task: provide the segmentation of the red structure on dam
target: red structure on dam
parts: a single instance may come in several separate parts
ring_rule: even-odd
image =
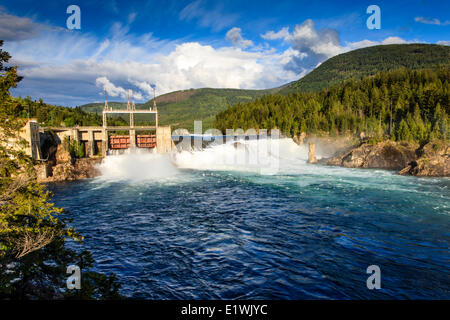
[[[115,149],[126,149],[130,148],[130,135],[110,135],[109,138],[109,148],[114,150]],[[136,135],[136,141],[135,145],[139,148],[156,148],[156,134],[149,134],[147,135]]]

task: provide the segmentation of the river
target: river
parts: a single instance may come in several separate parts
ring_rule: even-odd
[[[108,156],[101,166],[102,176],[94,179],[49,185],[56,204],[69,210],[67,216],[73,219],[71,223],[85,238],[83,244],[69,243],[73,248],[90,250],[96,261],[95,270],[107,273],[115,272],[122,285],[121,293],[130,298],[159,299],[427,299],[450,299],[450,190],[450,178],[423,178],[399,176],[389,171],[340,168],[306,164],[307,150],[288,139],[280,139],[277,152],[269,155],[276,158],[277,172],[263,173],[257,165],[225,164],[223,157],[252,153],[261,141],[243,141],[243,149],[232,144],[212,146],[202,151],[180,153],[175,156],[146,153]],[[379,266],[381,273],[381,289],[368,290],[366,268],[371,265]]]

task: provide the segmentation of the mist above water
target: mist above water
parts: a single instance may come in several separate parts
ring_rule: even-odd
[[[264,175],[273,175],[281,172],[304,171],[306,166],[312,170],[312,166],[306,164],[308,153],[307,146],[299,146],[290,139],[262,139],[258,140],[248,140],[234,141],[223,144],[209,146],[201,150],[195,150],[176,152],[169,154],[161,154],[140,150],[119,155],[110,155],[105,158],[99,167],[102,174],[101,179],[110,180],[129,180],[133,181],[158,180],[184,176],[188,170],[219,171],[230,171],[247,172]]]
[[[368,169],[354,169],[307,163],[308,153],[308,144],[298,145],[290,138],[279,139],[243,140],[208,146],[202,150],[176,151],[169,154],[159,154],[155,152],[139,149],[120,155],[108,155],[99,166],[102,175],[95,180],[104,182],[125,181],[131,185],[135,183],[160,184],[201,183],[206,173],[229,174],[240,178],[244,176],[249,180],[257,183],[270,184],[291,183],[297,186],[305,187],[323,183],[330,183],[334,185],[350,184],[363,188],[390,190],[407,189],[413,193],[420,187],[415,178],[399,176],[392,171]],[[318,149],[316,157],[320,159],[325,148],[325,144]]]
[[[268,177],[276,175],[307,175],[314,176],[316,180],[321,178],[368,177],[373,178],[392,177],[392,172],[380,170],[364,170],[308,164],[308,145],[297,145],[291,138],[273,139],[269,139],[233,141],[223,144],[213,144],[201,150],[184,150],[180,152],[175,151],[169,154],[161,154],[140,150],[119,155],[108,155],[99,166],[102,176],[98,179],[110,181],[121,180],[159,182],[169,179],[179,181],[186,181],[192,173],[200,171],[208,171],[244,173],[252,174],[256,177]],[[315,157],[319,159],[327,155],[325,147],[319,147]]]
[[[98,166],[102,175],[99,179],[110,181],[119,180],[144,181],[149,180],[162,180],[172,178],[176,176],[180,173],[176,166],[173,165],[169,155],[146,152],[142,152],[138,153],[130,153],[119,155],[110,155],[103,159],[102,163]]]

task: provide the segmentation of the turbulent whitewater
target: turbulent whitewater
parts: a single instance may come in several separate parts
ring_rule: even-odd
[[[215,145],[200,151],[187,151],[166,155],[147,153],[108,156],[100,167],[103,176],[92,180],[50,185],[56,204],[69,210],[73,226],[86,237],[83,245],[71,244],[78,249],[89,249],[95,258],[97,270],[118,275],[124,295],[135,298],[168,299],[313,299],[332,298],[339,299],[362,298],[450,298],[449,262],[450,228],[450,180],[445,178],[420,178],[399,176],[390,171],[354,169],[307,164],[307,149],[294,143],[289,138],[275,141],[254,140]],[[381,290],[368,290],[366,268],[371,265],[379,265],[382,275]]]

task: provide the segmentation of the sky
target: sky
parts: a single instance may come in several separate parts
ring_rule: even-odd
[[[104,101],[104,89],[108,90],[108,101],[126,101],[128,93],[133,92],[136,102],[145,102],[153,97],[153,86],[158,95],[178,90],[207,87],[221,88],[263,89],[276,87],[301,78],[328,58],[359,48],[382,44],[405,43],[435,43],[450,46],[450,0],[372,1],[230,0],[197,0],[97,1],[93,0],[43,1],[3,0],[0,4],[0,39],[5,41],[2,49],[13,55],[10,64],[19,66],[19,74],[25,77],[12,93],[16,96],[41,98],[48,103],[66,106],[77,106],[87,103]],[[370,5],[377,5],[380,10],[380,29],[368,29],[367,21],[374,11],[366,12]],[[66,11],[71,4],[80,8],[80,29],[67,28],[76,20],[70,19],[74,11]]]

